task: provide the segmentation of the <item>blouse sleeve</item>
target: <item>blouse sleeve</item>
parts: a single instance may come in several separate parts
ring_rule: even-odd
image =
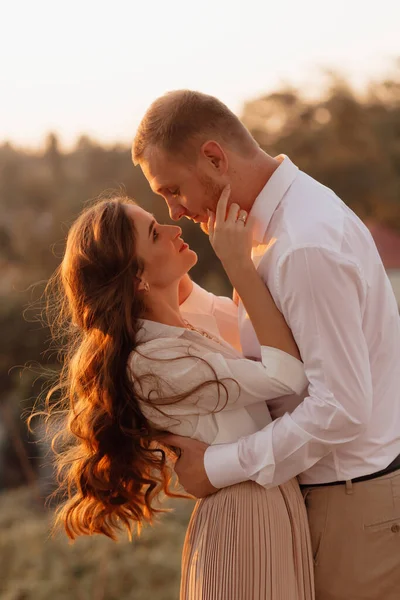
[[[299,360],[284,352],[274,348],[262,347],[262,363],[243,358],[230,359],[217,352],[210,351],[199,357],[192,354],[190,340],[164,338],[146,343],[130,356],[129,366],[134,385],[139,393],[145,400],[162,407],[163,411],[169,414],[208,414],[220,409],[232,410],[292,393],[300,394],[307,385],[303,365]],[[181,394],[186,394],[192,390],[190,396],[178,402],[169,400]],[[201,385],[207,382],[215,382],[217,378],[223,385]]]

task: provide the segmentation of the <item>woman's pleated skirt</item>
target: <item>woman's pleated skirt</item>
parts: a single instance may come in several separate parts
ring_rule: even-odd
[[[314,600],[313,566],[309,531],[305,505],[296,479],[283,485],[268,490],[251,481],[219,490],[216,494],[197,501],[190,521],[183,550],[181,590],[180,600]]]

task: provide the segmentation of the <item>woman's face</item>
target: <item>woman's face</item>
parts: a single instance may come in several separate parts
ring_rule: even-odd
[[[135,226],[137,233],[137,252],[144,264],[144,271],[141,277],[143,281],[147,282],[151,288],[165,288],[180,280],[197,262],[197,254],[184,243],[181,237],[182,231],[180,227],[172,225],[163,225],[156,222],[153,215],[138,206],[126,204],[125,209]]]

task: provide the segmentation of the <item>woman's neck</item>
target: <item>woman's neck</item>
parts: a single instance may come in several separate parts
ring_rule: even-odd
[[[168,325],[179,327],[184,327],[185,323],[181,315],[179,307],[179,283],[168,288],[158,289],[151,289],[148,294],[147,299],[147,306],[145,316],[146,319]]]

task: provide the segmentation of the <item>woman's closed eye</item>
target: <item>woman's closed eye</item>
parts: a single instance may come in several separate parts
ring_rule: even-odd
[[[156,241],[159,235],[158,231],[157,230],[155,226],[153,229],[153,241]]]
[[[173,197],[177,197],[180,196],[180,189],[178,188],[174,190],[170,190],[170,192]]]

